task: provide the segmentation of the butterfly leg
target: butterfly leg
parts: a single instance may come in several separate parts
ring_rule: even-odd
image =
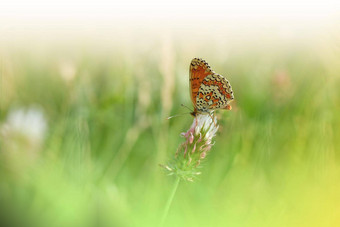
[[[209,114],[215,126],[216,127],[217,127],[216,123],[211,113],[209,111]]]

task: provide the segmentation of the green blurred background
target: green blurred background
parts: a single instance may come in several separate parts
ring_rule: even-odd
[[[2,224],[11,226],[158,226],[175,178],[167,175],[158,164],[166,164],[174,155],[178,146],[184,140],[179,135],[190,127],[193,118],[188,114],[166,121],[168,116],[188,111],[179,104],[191,105],[188,80],[189,63],[193,57],[206,59],[213,69],[227,78],[233,87],[235,98],[232,111],[218,111],[220,128],[215,144],[203,165],[202,174],[195,183],[181,181],[164,226],[340,226],[340,202],[340,30],[336,23],[313,25],[301,23],[297,26],[277,24],[252,24],[249,18],[249,24],[234,22],[230,25],[225,21],[212,25],[208,21],[201,24],[175,22],[179,26],[142,27],[142,22],[126,27],[91,24],[89,30],[70,29],[63,23],[39,27],[40,23],[25,24],[22,31],[19,22],[12,28],[2,27],[0,46],[0,215]]]

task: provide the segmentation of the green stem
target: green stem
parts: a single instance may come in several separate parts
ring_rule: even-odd
[[[167,201],[161,221],[160,226],[161,227],[163,226],[166,219],[171,205],[174,197],[176,193],[180,180],[179,176],[178,178],[177,176],[175,183],[173,187],[170,195]]]

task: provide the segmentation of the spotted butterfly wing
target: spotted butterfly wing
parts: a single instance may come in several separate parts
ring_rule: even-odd
[[[229,81],[222,76],[214,72],[210,67],[207,62],[199,58],[195,58],[191,61],[190,68],[190,76],[189,78],[191,98],[194,106],[194,112],[191,114],[195,116],[198,113],[208,113],[216,109],[231,109],[231,106],[229,104],[234,98],[232,89]]]

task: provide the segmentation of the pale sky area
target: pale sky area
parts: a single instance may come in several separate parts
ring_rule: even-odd
[[[217,1],[218,0],[200,1],[176,0],[159,1],[153,0],[142,1],[132,0],[106,1],[102,0],[82,1],[71,0],[51,1],[42,1],[6,0],[1,2],[0,13],[0,40],[18,37],[23,34],[65,32],[80,35],[84,34],[89,35],[95,32],[115,35],[122,32],[147,29],[154,32],[166,30],[173,32],[181,32],[190,34],[191,31],[204,31],[221,33],[225,30],[231,31],[235,30],[247,32],[261,28],[273,28],[282,30],[288,34],[297,31],[313,30],[319,32],[326,29],[332,30],[334,26],[338,27],[340,23],[340,1],[332,0],[303,1],[299,0],[278,1],[264,0],[257,1],[245,0]]]
[[[172,20],[175,22],[196,19],[202,21],[206,21],[230,18],[235,18],[251,23],[251,20],[265,20],[270,18],[274,20],[281,20],[315,22],[327,20],[331,20],[334,15],[339,15],[339,1],[333,0],[303,1],[299,0],[293,1],[278,1],[262,0],[258,1],[246,0],[217,1],[215,0],[204,1],[172,0],[163,1],[149,0],[145,1],[131,0],[109,1],[98,0],[96,1],[78,1],[74,0],[44,1],[35,0],[31,1],[17,0],[6,0],[1,2],[0,13],[1,19],[6,19],[0,21],[1,24],[12,22],[29,22],[29,21],[42,23],[56,20],[67,19],[71,22],[76,22],[80,20],[84,22],[100,23],[106,20],[108,23],[123,22],[118,19],[124,19],[126,23],[130,21],[147,21],[151,19],[158,19],[152,22],[156,24],[164,20]]]

